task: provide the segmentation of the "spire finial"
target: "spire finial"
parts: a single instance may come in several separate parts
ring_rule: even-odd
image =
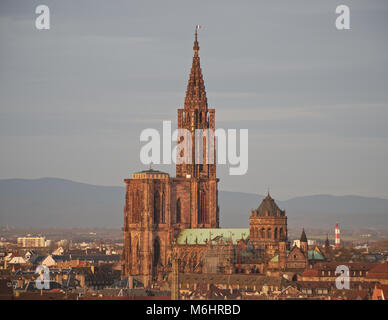
[[[195,30],[195,36],[194,45],[193,49],[195,53],[195,55],[197,55],[199,50],[198,37],[198,31],[201,27],[200,25],[196,25]]]
[[[307,237],[303,226],[301,237],[300,240],[300,242],[307,242]]]

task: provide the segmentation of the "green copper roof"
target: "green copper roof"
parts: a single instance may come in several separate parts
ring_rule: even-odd
[[[324,260],[324,259],[323,255],[319,252],[315,250],[309,250],[308,253],[308,259],[311,260]]]
[[[206,244],[209,238],[210,233],[212,241],[216,241],[217,239],[221,239],[225,242],[228,242],[231,235],[233,244],[237,244],[237,241],[243,238],[244,239],[248,238],[249,234],[249,228],[200,228],[198,229],[183,229],[179,234],[177,238],[177,244],[186,244],[186,238],[187,240],[187,244],[196,244],[196,238],[198,244]]]
[[[275,255],[270,261],[271,262],[278,262],[279,260],[279,255]],[[287,257],[290,251],[288,249],[286,252]]]

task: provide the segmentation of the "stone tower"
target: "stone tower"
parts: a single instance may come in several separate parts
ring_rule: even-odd
[[[194,53],[190,75],[189,77],[183,109],[178,109],[178,129],[185,129],[191,134],[184,145],[187,152],[188,160],[176,165],[176,177],[183,177],[208,178],[216,179],[215,149],[214,136],[205,137],[197,136],[201,141],[196,140],[196,133],[204,133],[208,130],[214,133],[215,125],[215,109],[208,109],[207,99],[202,72],[200,65],[199,50],[199,46],[197,36],[197,31],[195,31],[195,39],[193,48]],[[205,140],[213,138],[211,142]],[[209,154],[212,153],[213,157]]]
[[[272,255],[279,252],[279,246],[280,242],[283,246],[287,246],[287,218],[284,210],[279,209],[273,198],[272,199],[269,192],[257,209],[251,211],[250,222],[250,233],[249,237],[252,244],[259,248],[263,248],[268,255]]]
[[[164,279],[166,275],[170,273],[172,268],[172,243],[180,231],[187,228],[219,228],[218,181],[216,174],[216,163],[206,163],[206,156],[200,162],[193,152],[192,161],[176,165],[176,177],[170,177],[168,173],[150,169],[132,174],[132,178],[124,180],[126,187],[123,234],[124,245],[122,257],[122,277],[135,276],[147,287],[151,285],[153,281]],[[194,55],[183,109],[178,109],[178,129],[186,129],[189,135],[193,151],[200,149],[194,135],[197,129],[215,129],[215,109],[208,109],[206,94],[198,53],[199,47],[197,35],[195,31],[194,50]],[[201,140],[204,145],[208,145],[207,136]]]

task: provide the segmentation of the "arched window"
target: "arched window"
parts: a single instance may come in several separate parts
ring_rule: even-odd
[[[161,214],[160,213],[161,219],[161,223],[165,224],[165,209],[164,211],[165,205],[165,195],[163,191],[161,201],[161,206],[160,210]]]
[[[269,228],[267,231],[267,238],[270,239],[271,239],[272,235],[271,233],[271,229]]]
[[[283,240],[284,239],[283,228],[280,228],[279,235],[281,240]]]
[[[176,203],[176,223],[181,223],[181,201],[179,197]]]
[[[261,230],[261,238],[264,239],[265,239],[266,235],[265,237],[265,230],[263,227]]]
[[[160,222],[160,204],[161,204],[159,192],[157,190],[154,195],[154,224],[159,224]]]
[[[278,238],[278,230],[276,227],[274,231],[274,237],[276,241]]]
[[[160,244],[158,239],[155,239],[153,245],[153,266],[155,267],[159,264],[160,258]]]
[[[205,193],[202,189],[199,194],[198,209],[198,223],[203,224],[201,223],[205,223],[206,215],[206,200]]]
[[[134,262],[139,261],[141,261],[140,243],[140,242],[138,238],[135,239],[136,243],[134,255]],[[133,268],[136,268],[138,272],[141,272],[141,263],[132,263]]]
[[[136,194],[132,193],[132,223],[139,223],[140,221],[141,214],[142,210],[142,204],[141,197],[139,191],[136,191]]]

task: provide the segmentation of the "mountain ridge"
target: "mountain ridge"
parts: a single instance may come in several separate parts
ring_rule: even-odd
[[[123,219],[123,214],[125,187],[96,185],[59,178],[46,177],[35,179],[0,179],[0,225],[31,227],[121,227]],[[353,195],[338,196],[322,194],[295,197],[285,200],[275,200],[281,208],[286,210],[289,226],[294,227],[300,226],[309,227],[331,228],[338,221],[342,227],[349,228],[388,228],[388,199]],[[251,209],[258,207],[264,196],[260,194],[219,190],[220,221],[221,227],[248,227]]]

